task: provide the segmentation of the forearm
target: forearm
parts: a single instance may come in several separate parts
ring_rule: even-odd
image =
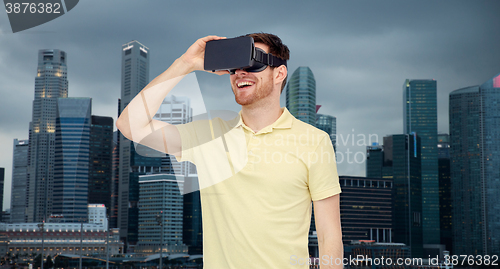
[[[341,238],[337,236],[332,236],[330,237],[322,238],[318,238],[319,253],[320,265],[320,269],[329,269],[333,268],[338,269],[343,268],[342,262],[343,256],[343,246]]]
[[[129,139],[138,142],[144,137],[148,135],[148,130],[155,130],[167,124],[159,121],[153,121],[153,117],[167,95],[184,76],[192,71],[192,68],[180,58],[179,58],[165,71],[148,84],[140,93],[136,95],[122,112],[117,121],[117,128]]]

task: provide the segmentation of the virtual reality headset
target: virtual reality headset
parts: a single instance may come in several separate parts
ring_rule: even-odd
[[[238,69],[250,72],[259,72],[264,70],[268,66],[276,67],[287,64],[286,60],[281,59],[270,53],[265,53],[262,49],[255,47],[253,38],[248,36],[227,39],[213,40],[206,43],[204,63],[204,70],[211,71],[228,70],[232,75]]]

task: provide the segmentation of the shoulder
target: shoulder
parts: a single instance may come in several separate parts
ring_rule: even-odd
[[[317,145],[323,141],[326,140],[330,140],[329,134],[322,130],[312,125],[297,119],[293,116],[291,131],[295,134],[304,136],[309,140],[307,141],[312,141],[316,143],[312,143],[316,145]]]

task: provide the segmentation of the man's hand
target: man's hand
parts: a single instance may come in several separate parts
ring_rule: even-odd
[[[195,43],[191,45],[185,53],[179,58],[181,62],[185,64],[190,72],[198,70],[200,71],[204,71],[204,59],[206,44],[209,41],[216,40],[225,39],[225,37],[221,37],[212,35],[213,36],[208,36],[198,39]],[[229,71],[225,70],[221,70],[223,71],[218,71],[213,73],[220,75],[229,74]]]
[[[128,105],[122,112],[116,123],[117,127],[126,138],[133,141],[165,153],[181,156],[181,152],[182,148],[180,135],[177,129],[171,124],[153,119],[154,115],[161,105],[164,99],[175,85],[186,75],[196,70],[203,70],[206,42],[213,40],[225,39],[224,37],[212,36],[209,36],[199,39],[180,57],[165,71],[149,83]],[[227,70],[215,72],[217,75],[229,74]]]

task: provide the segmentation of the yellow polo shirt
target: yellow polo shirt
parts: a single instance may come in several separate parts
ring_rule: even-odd
[[[308,234],[311,216],[311,202],[327,198],[341,192],[333,147],[328,134],[293,117],[286,108],[282,108],[283,113],[277,121],[256,133],[243,123],[241,115],[233,120],[226,121],[218,118],[193,122],[176,126],[180,132],[182,143],[182,158],[177,157],[178,161],[191,161],[197,166],[202,204],[204,268],[213,269],[238,268],[308,268]]]

